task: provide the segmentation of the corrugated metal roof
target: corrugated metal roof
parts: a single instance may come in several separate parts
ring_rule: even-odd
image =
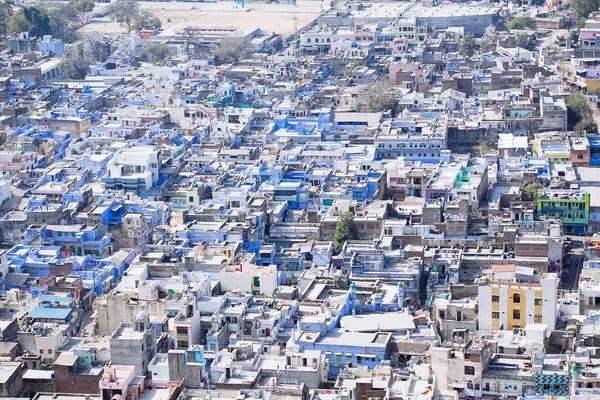
[[[48,307],[36,306],[33,310],[29,312],[28,316],[31,318],[50,319],[57,319],[66,320],[72,313],[73,309],[69,308],[52,307]]]

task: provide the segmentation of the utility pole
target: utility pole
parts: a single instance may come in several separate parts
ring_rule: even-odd
[[[296,15],[294,13],[293,20],[293,45],[294,61],[297,61],[298,46],[297,19]]]

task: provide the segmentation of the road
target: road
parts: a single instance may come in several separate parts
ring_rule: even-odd
[[[584,255],[584,246],[582,241],[577,240],[571,242],[571,246],[565,250],[563,261],[562,284],[561,288],[567,290],[576,289],[579,275],[583,265]]]
[[[550,31],[548,35],[543,38],[539,43],[538,41],[537,47],[540,51],[549,47],[553,45],[553,43],[558,37],[562,36],[566,38],[568,38],[569,32],[570,31],[565,29],[561,29],[559,30],[554,30]]]

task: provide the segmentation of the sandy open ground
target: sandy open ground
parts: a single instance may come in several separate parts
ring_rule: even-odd
[[[267,30],[273,30],[278,33],[286,35],[293,32],[295,15],[298,29],[303,27],[315,19],[321,12],[322,2],[317,1],[298,1],[297,5],[281,4],[266,4],[255,2],[247,2],[244,8],[234,2],[202,3],[176,2],[140,2],[143,8],[150,10],[161,19],[163,28],[182,28],[187,26],[216,27],[259,28]],[[83,31],[97,31],[103,33],[121,32],[119,25],[106,18],[98,18],[82,28]]]

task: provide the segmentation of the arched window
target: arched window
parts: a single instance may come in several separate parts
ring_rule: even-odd
[[[520,303],[520,294],[515,293],[513,296],[513,303]]]

